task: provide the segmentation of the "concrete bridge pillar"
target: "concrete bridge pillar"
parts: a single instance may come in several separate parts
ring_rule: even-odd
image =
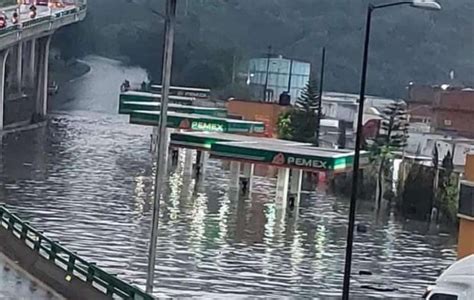
[[[38,74],[36,88],[36,98],[35,113],[38,117],[42,118],[46,116],[47,112],[48,86],[48,75],[49,53],[51,39],[51,35],[38,39],[36,44],[38,56]]]
[[[15,84],[16,90],[19,94],[22,90],[22,86],[23,60],[23,44],[21,41],[16,47],[16,57],[15,80]]]
[[[3,130],[4,118],[4,106],[5,96],[6,66],[7,60],[9,52],[9,50],[3,50],[1,51],[0,52],[0,130]]]
[[[23,48],[24,57],[23,78],[23,87],[30,89],[34,89],[35,83],[35,75],[36,69],[35,71],[36,55],[36,40],[35,39],[25,42]]]
[[[21,93],[22,89],[22,72],[23,48],[22,41],[16,45],[10,48],[10,55],[11,57],[8,61],[9,64],[8,69],[8,85],[10,93],[17,94]]]

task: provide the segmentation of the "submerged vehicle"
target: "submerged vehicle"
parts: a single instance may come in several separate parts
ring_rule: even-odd
[[[470,300],[474,299],[474,254],[457,261],[453,264],[441,274],[441,275],[437,280],[435,285],[428,288],[424,298],[428,300]]]

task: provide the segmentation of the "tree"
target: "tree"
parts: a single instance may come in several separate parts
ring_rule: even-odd
[[[293,139],[297,141],[304,142],[314,142],[316,133],[317,121],[318,99],[317,89],[315,81],[309,80],[302,92],[301,96],[297,99],[296,103],[296,107],[291,116],[291,122],[293,129]]]
[[[384,192],[385,175],[391,173],[390,168],[394,152],[403,150],[407,143],[408,135],[408,125],[407,118],[406,105],[403,101],[398,101],[387,106],[381,113],[381,119],[382,117],[380,132],[373,142],[371,148],[371,156],[378,169],[377,174],[376,201],[376,209],[379,209]]]
[[[286,111],[288,112],[281,113],[278,118],[277,126],[278,132],[278,137],[282,139],[288,140],[292,140],[293,138],[293,131],[291,115],[291,111]]]
[[[439,176],[439,186],[436,199],[437,200],[436,205],[438,213],[436,217],[439,219],[440,213],[447,221],[452,223],[456,221],[456,217],[458,208],[459,182],[458,183],[459,178],[454,172],[454,168],[453,157],[449,150],[442,161],[441,170],[438,172]]]
[[[300,96],[296,101],[296,106],[298,109],[303,111],[307,113],[314,113],[317,111],[318,107],[318,99],[319,97],[317,89],[317,85],[315,81],[310,79],[307,83]]]
[[[433,150],[432,155],[432,163],[434,172],[433,173],[433,181],[432,188],[433,190],[430,205],[430,215],[434,214],[433,213],[433,208],[438,205],[438,198],[439,176],[440,171],[439,160],[439,152],[437,143],[435,141]]]
[[[315,136],[317,119],[318,97],[316,85],[315,81],[309,81],[303,90],[301,95],[297,100],[295,106],[287,112],[286,112],[279,116],[278,126],[279,138],[288,139],[301,142],[311,143],[315,141]]]
[[[331,71],[326,73],[326,85],[330,89],[357,93],[360,83],[351,79],[358,75],[361,32],[360,28],[368,1],[301,0],[285,1],[270,0],[250,1],[229,0],[211,1],[188,1],[179,1],[178,9],[176,45],[173,67],[175,85],[189,85],[185,76],[189,65],[195,65],[200,62],[210,60],[210,64],[220,64],[214,54],[222,49],[238,48],[245,58],[259,56],[259,52],[270,44],[282,55],[308,61],[315,65],[319,65],[319,57],[315,55],[314,41],[329,45],[328,65],[331,65]],[[405,85],[410,81],[429,84],[444,83],[448,80],[448,70],[455,69],[457,80],[468,85],[474,84],[474,61],[472,57],[474,42],[466,43],[466,38],[472,36],[474,7],[471,0],[443,1],[443,14],[412,14],[407,10],[395,10],[379,20],[378,29],[385,28],[390,39],[371,49],[371,67],[368,90],[377,95],[401,97],[405,95]],[[88,17],[81,23],[71,27],[69,35],[73,39],[84,24],[87,34],[75,48],[68,43],[62,43],[57,47],[63,47],[80,52],[87,47],[87,54],[97,54],[112,57],[127,57],[131,64],[139,65],[145,68],[158,79],[161,74],[160,70],[163,26],[162,18],[152,14],[148,8],[163,12],[164,1],[140,0],[127,1],[107,0],[89,0],[88,5]],[[151,41],[121,36],[122,29],[133,32],[135,27],[143,28],[152,37]],[[213,79],[221,74],[220,67],[209,69],[218,73],[210,77],[204,84],[214,90]],[[124,43],[135,49],[125,53],[117,46]],[[197,78],[208,74],[191,74]],[[14,0],[3,0],[2,2],[14,3]],[[373,37],[383,37],[381,32]],[[392,63],[386,63],[389,56]],[[223,67],[229,66],[229,60]]]

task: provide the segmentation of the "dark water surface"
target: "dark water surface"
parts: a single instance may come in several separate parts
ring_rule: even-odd
[[[91,73],[64,86],[52,105],[58,112],[54,113],[47,127],[4,137],[2,151],[0,199],[34,225],[76,252],[128,281],[143,287],[146,279],[147,248],[150,230],[153,171],[149,151],[151,128],[129,125],[127,118],[116,114],[118,87],[125,77],[142,81],[146,74],[140,69],[126,68],[115,62],[90,56],[86,61],[92,66]],[[249,199],[241,199],[227,189],[228,174],[219,161],[211,160],[206,182],[200,183],[182,177],[182,163],[170,173],[168,193],[162,204],[155,290],[158,296],[182,297],[193,296],[212,298],[241,298],[254,296],[335,299],[339,297],[342,284],[348,201],[321,191],[304,194],[299,211],[281,216],[273,201],[275,180],[270,178],[257,178],[255,191]],[[390,214],[376,221],[369,206],[361,205],[358,209],[357,221],[368,225],[368,233],[358,233],[355,238],[353,271],[370,270],[374,276],[354,275],[353,290],[354,298],[415,298],[421,295],[428,284],[432,283],[443,269],[455,260],[456,233],[442,233],[426,224],[399,220]],[[394,288],[394,292],[380,292],[362,287],[366,284]]]

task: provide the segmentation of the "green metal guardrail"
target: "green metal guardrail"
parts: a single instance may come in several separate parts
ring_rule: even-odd
[[[0,206],[0,226],[9,231],[17,238],[24,242],[26,246],[35,251],[44,258],[49,260],[72,276],[84,282],[88,283],[97,290],[115,299],[152,300],[152,296],[106,272],[92,263],[86,261],[57,243],[51,240],[22,220],[3,206]]]

